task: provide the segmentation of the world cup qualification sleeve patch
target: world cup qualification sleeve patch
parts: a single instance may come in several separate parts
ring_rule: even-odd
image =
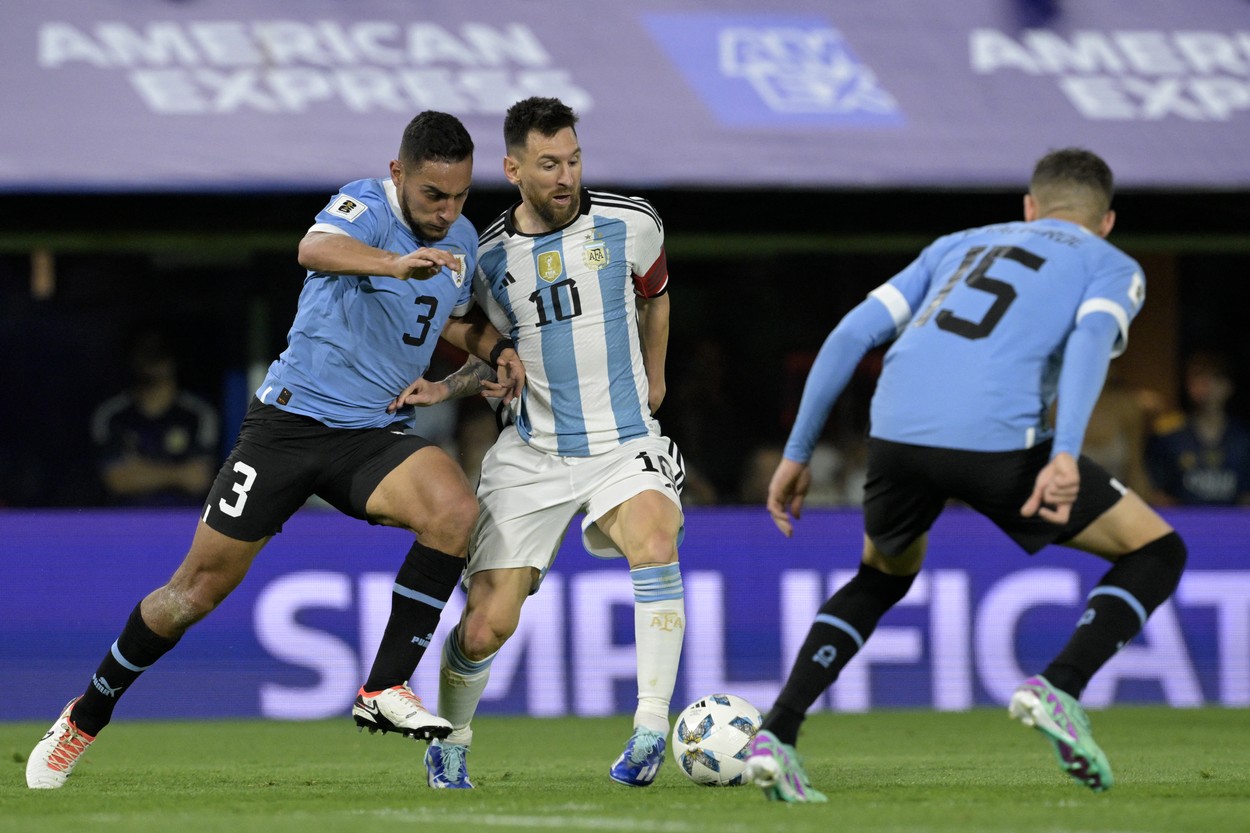
[[[338,194],[331,202],[325,211],[329,214],[352,222],[368,210],[368,206],[358,200],[358,199],[345,194]]]

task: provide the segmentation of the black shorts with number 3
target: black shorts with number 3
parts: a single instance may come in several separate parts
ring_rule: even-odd
[[[1079,458],[1080,489],[1066,525],[1053,524],[1038,516],[1022,517],[1019,510],[1032,493],[1038,472],[1049,462],[1052,445],[1049,441],[1023,451],[981,452],[903,444],[870,437],[868,444],[867,476],[864,491],[865,532],[882,553],[897,556],[931,527],[950,499],[960,501],[990,519],[1030,555],[1049,544],[1067,542],[1123,498],[1126,489],[1098,464],[1083,456]]]
[[[256,541],[278,533],[286,520],[314,494],[351,517],[367,520],[366,502],[383,478],[415,452],[433,443],[421,437],[406,433],[402,422],[386,428],[351,429],[331,428],[310,417],[290,413],[252,399],[235,446],[216,477],[201,516],[212,529],[237,540]]]

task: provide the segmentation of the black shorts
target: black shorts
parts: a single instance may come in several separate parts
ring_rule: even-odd
[[[331,428],[310,417],[294,414],[252,399],[235,446],[216,477],[207,499],[202,517],[212,529],[237,540],[256,541],[280,532],[284,522],[314,494],[349,516],[367,520],[366,503],[384,477],[420,449],[433,444],[428,440],[406,432],[402,422],[386,428],[353,429]]]
[[[1026,450],[1001,452],[978,452],[905,444],[870,438],[868,444],[867,476],[864,491],[865,532],[879,550],[887,555],[898,555],[932,526],[949,500],[961,501],[991,520],[1030,555],[1049,544],[1069,541],[1122,498],[1126,489],[1098,464],[1084,456],[1079,457],[1080,489],[1066,525],[1058,525],[1037,517],[1022,517],[1019,510],[1032,493],[1038,473],[1050,460],[1050,441]]]

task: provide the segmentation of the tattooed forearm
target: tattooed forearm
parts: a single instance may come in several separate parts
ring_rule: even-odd
[[[481,390],[481,382],[495,379],[495,372],[488,364],[474,356],[470,356],[463,366],[441,381],[449,388],[448,400],[478,394]]]

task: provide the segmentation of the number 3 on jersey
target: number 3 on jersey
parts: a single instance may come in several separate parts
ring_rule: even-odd
[[[413,302],[419,306],[424,306],[425,310],[416,316],[416,335],[405,332],[402,337],[404,343],[413,346],[419,346],[424,343],[429,333],[432,321],[438,308],[438,299],[433,296],[418,296]]]

